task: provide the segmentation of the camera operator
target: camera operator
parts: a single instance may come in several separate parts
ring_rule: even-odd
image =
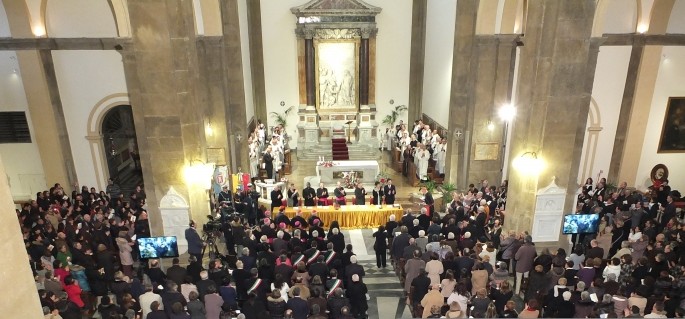
[[[192,256],[196,257],[198,261],[202,262],[202,250],[205,244],[202,240],[198,233],[196,229],[196,225],[194,221],[191,221],[188,229],[185,230],[185,237],[188,243],[188,253]]]

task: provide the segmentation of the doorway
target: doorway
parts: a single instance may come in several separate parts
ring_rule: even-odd
[[[119,185],[126,199],[135,191],[135,187],[139,185],[143,186],[143,178],[140,159],[137,142],[132,109],[130,105],[120,105],[110,109],[105,115],[103,120],[101,129],[109,176],[115,183]]]

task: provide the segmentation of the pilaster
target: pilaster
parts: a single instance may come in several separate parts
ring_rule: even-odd
[[[247,0],[248,29],[251,73],[253,94],[253,101],[255,109],[255,115],[256,119],[261,119],[263,123],[267,123],[267,113],[265,93],[265,82],[264,67],[261,10],[261,1],[253,1]]]

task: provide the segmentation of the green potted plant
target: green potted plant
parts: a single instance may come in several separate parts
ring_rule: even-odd
[[[292,110],[294,106],[291,106],[286,109],[285,109],[283,113],[271,112],[270,111],[270,115],[275,122],[279,125],[281,125],[285,130],[287,123],[287,118],[289,114]]]
[[[395,106],[394,110],[392,110],[390,114],[386,115],[382,121],[382,124],[387,125],[387,126],[392,128],[395,124],[396,123],[399,116],[403,113],[407,111],[407,106],[405,105],[397,105],[399,106]]]

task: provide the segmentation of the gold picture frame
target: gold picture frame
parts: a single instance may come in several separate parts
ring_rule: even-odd
[[[685,97],[669,97],[662,126],[657,153],[685,153]]]
[[[360,43],[359,39],[314,39],[315,51],[316,104],[318,112],[347,111],[354,111],[358,110],[359,100],[359,49]]]
[[[493,160],[497,160],[499,157],[499,143],[495,142],[489,142],[485,143],[475,143],[474,150],[473,160],[480,161]]]

